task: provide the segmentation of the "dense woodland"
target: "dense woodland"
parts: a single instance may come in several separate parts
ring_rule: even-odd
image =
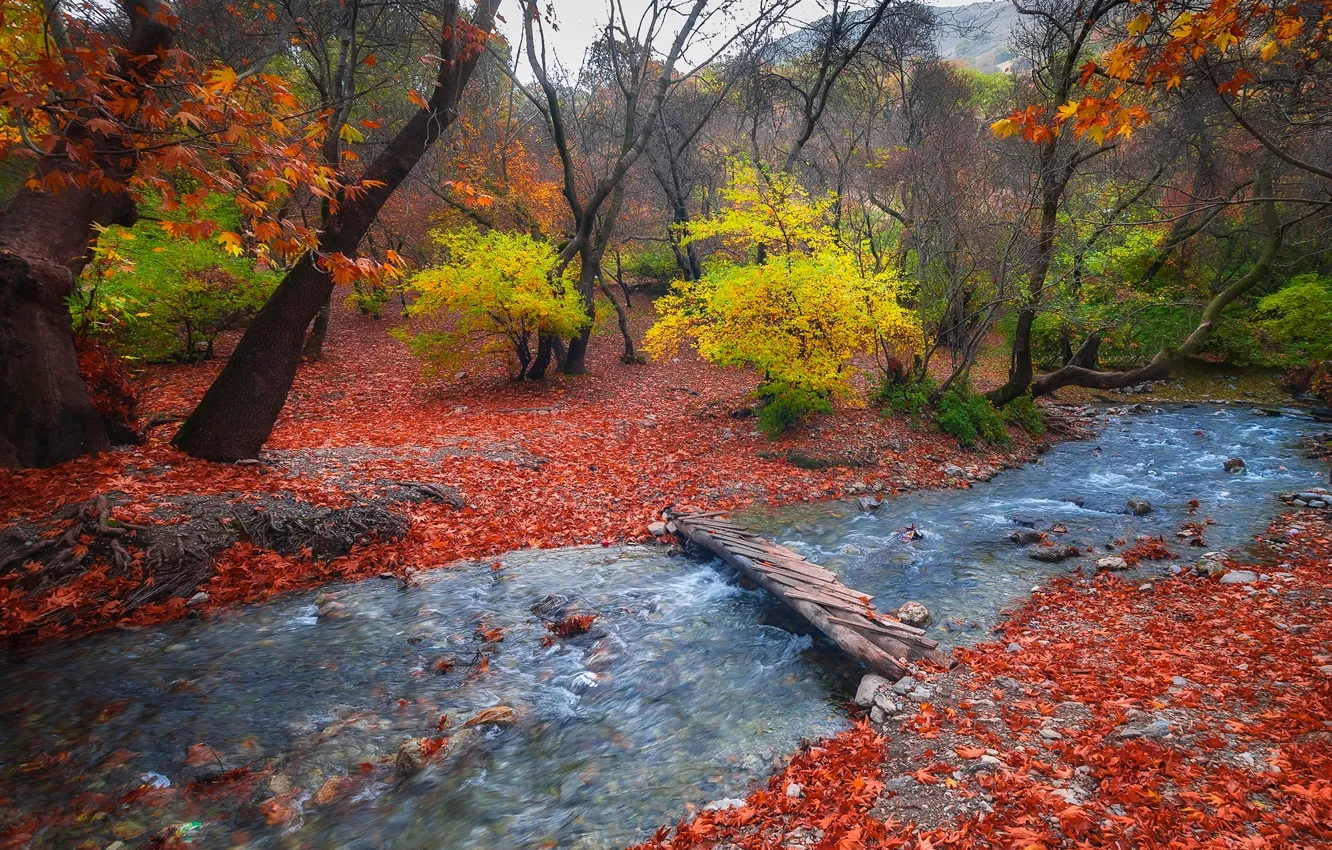
[[[173,440],[185,452],[216,461],[254,457],[269,435],[301,361],[321,356],[332,299],[346,297],[368,315],[404,312],[418,319],[394,332],[436,373],[489,353],[510,360],[519,379],[582,374],[596,323],[618,322],[626,363],[694,344],[705,359],[757,369],[764,427],[774,434],[841,401],[940,406],[980,425],[1004,407],[1072,385],[1113,388],[1164,378],[1183,357],[1287,368],[1295,389],[1325,393],[1332,286],[1327,266],[1326,38],[1321,6],[1019,2],[1005,70],[986,74],[938,57],[938,44],[984,31],[984,19],[905,2],[805,4],[777,3],[652,3],[637,17],[615,6],[584,56],[555,56],[546,38],[559,27],[557,10],[521,5],[521,38],[511,44],[493,32],[498,5],[272,4],[243,11],[229,4],[7,5],[2,86],[7,207],[0,226],[5,262],[3,455],[9,465],[45,466],[134,437],[132,373],[147,363],[211,359],[218,335],[244,330],[225,367]],[[1009,349],[1009,378],[980,402],[969,376],[979,354],[999,337]],[[668,293],[648,338],[636,340],[625,311],[639,288]]]
[[[1332,0],[995,0],[951,9],[911,0],[605,0],[595,30],[569,32],[583,4],[513,0],[0,0],[0,728],[0,848],[357,847],[837,848],[1316,847],[1332,840],[1332,499],[1326,486],[1332,376]],[[727,514],[743,509],[797,542],[777,546]],[[943,581],[947,612],[898,595]],[[737,569],[687,572],[683,555],[706,551]]]

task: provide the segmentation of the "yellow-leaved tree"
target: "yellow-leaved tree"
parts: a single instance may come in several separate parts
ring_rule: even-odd
[[[432,233],[432,237],[445,253],[445,263],[420,271],[407,284],[418,296],[407,312],[414,317],[434,317],[444,325],[443,329],[414,332],[399,328],[394,334],[408,343],[413,353],[426,361],[428,370],[439,371],[453,368],[468,356],[501,351],[516,357],[519,379],[527,377],[533,362],[533,343],[541,336],[567,337],[578,333],[589,321],[571,277],[554,275],[559,255],[552,244],[523,234],[509,234],[494,229],[484,234],[471,227],[454,231]]]
[[[689,239],[720,236],[733,253],[760,258],[747,264],[711,260],[701,281],[677,281],[671,292],[656,303],[660,318],[644,339],[648,353],[660,359],[692,340],[702,358],[721,364],[751,366],[761,374],[759,423],[773,437],[809,414],[830,411],[834,397],[853,399],[854,358],[861,354],[885,353],[908,359],[922,348],[923,338],[918,317],[901,303],[902,284],[892,272],[872,273],[861,268],[853,254],[842,247],[826,221],[828,198],[812,199],[787,175],[763,175],[750,166],[733,167],[731,184],[725,195],[730,205],[711,220],[690,227]]]

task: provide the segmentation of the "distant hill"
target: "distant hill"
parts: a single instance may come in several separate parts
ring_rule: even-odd
[[[988,72],[1007,70],[1013,57],[1010,46],[1011,36],[1018,24],[1019,14],[1008,0],[992,0],[960,6],[938,8],[937,13],[941,28],[938,40],[938,47],[942,58],[953,59],[977,70]]]

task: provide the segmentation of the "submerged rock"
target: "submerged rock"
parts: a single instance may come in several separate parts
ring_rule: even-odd
[[[739,798],[724,798],[708,803],[703,806],[703,811],[719,811],[738,808],[743,808],[746,804],[746,800]]]
[[[1039,542],[1043,539],[1044,535],[1040,532],[1033,529],[1022,529],[1013,531],[1008,534],[1008,540],[1019,545],[1028,545]]]
[[[1056,544],[1048,546],[1033,546],[1028,551],[1028,557],[1034,560],[1047,563],[1058,563],[1081,554],[1081,550],[1077,547],[1069,544]]]
[[[1233,457],[1223,462],[1223,467],[1226,472],[1235,473],[1240,473],[1246,471],[1246,465],[1244,459],[1237,457]]]
[[[1152,512],[1153,506],[1149,500],[1139,497],[1130,497],[1127,503],[1129,509],[1137,516],[1143,516]]]

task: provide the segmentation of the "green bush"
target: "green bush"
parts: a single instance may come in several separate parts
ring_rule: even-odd
[[[1281,346],[1285,361],[1276,365],[1293,365],[1332,358],[1332,280],[1309,273],[1296,276],[1284,287],[1258,300],[1256,329],[1269,341]]]
[[[768,382],[759,387],[760,406],[757,419],[759,427],[770,439],[774,439],[810,415],[816,413],[832,413],[832,406],[828,395],[810,389],[781,382]]]
[[[128,360],[167,360],[194,362],[210,356],[215,339],[221,332],[247,322],[262,306],[280,280],[279,272],[257,269],[252,257],[232,255],[213,239],[196,241],[169,236],[157,222],[145,220],[131,228],[109,227],[99,236],[95,260],[86,267],[68,301],[76,332],[108,341],[120,356]],[[223,227],[238,227],[239,219],[232,209],[216,210]]]
[[[999,413],[984,396],[964,387],[951,388],[942,395],[936,407],[935,420],[941,430],[958,440],[963,446],[974,447],[980,438],[997,445],[1007,445],[1010,440],[1005,424]]]
[[[1046,427],[1041,410],[1030,395],[1023,395],[1013,400],[1003,407],[1000,413],[1005,423],[1019,427],[1033,436],[1040,436],[1046,433]]]
[[[664,284],[679,278],[681,273],[673,252],[668,246],[656,245],[644,249],[625,259],[625,268],[639,277]]]
[[[885,379],[877,383],[870,400],[879,407],[886,407],[898,413],[916,414],[928,407],[930,395],[935,391],[935,384],[929,380],[906,382],[895,382]]]

